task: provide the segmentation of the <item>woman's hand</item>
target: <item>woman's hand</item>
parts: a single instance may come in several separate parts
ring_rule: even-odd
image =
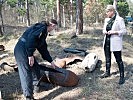
[[[29,59],[29,65],[32,67],[34,64],[34,57],[32,56],[27,58]]]
[[[110,34],[117,35],[118,35],[118,32],[116,31],[107,31],[109,32],[106,34],[112,35]]]
[[[104,35],[108,33],[107,31],[103,31],[103,33]]]

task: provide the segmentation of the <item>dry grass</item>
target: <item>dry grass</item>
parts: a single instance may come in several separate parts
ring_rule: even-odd
[[[48,44],[48,48],[53,58],[59,57],[60,58],[66,57],[66,56],[70,54],[64,53],[63,49],[68,47],[73,48],[83,49],[88,51],[89,52],[93,52],[97,53],[99,57],[102,62],[101,66],[91,73],[86,73],[82,70],[77,67],[80,66],[80,62],[75,64],[70,65],[69,64],[68,69],[74,72],[79,76],[80,80],[78,85],[74,87],[63,87],[59,86],[53,87],[51,89],[51,84],[46,86],[50,88],[46,91],[46,89],[39,93],[35,94],[35,98],[39,98],[42,100],[132,100],[133,96],[133,61],[132,63],[133,57],[133,37],[128,35],[124,37],[124,43],[123,58],[125,66],[125,73],[126,81],[124,85],[118,85],[119,75],[118,69],[117,65],[113,56],[112,57],[112,64],[111,71],[112,73],[111,77],[104,79],[100,79],[99,77],[105,70],[105,66],[104,68],[105,63],[102,45],[103,37],[103,36],[100,29],[96,29],[92,28],[93,29],[84,32],[85,34],[79,36],[73,39],[70,39],[71,33],[71,31],[65,31],[61,33],[59,33],[55,36],[49,36],[47,40]],[[4,100],[24,100],[21,89],[18,73],[13,71],[6,71],[0,70],[0,90],[2,91],[2,95]],[[0,54],[4,53],[8,53],[9,57],[1,59],[0,63],[5,62],[5,61],[9,63],[15,63],[15,60],[13,54],[13,49],[16,43],[19,36],[20,35],[10,35],[5,38],[1,39],[0,44],[1,44],[5,45],[6,49],[5,51],[1,52],[0,53]],[[36,54],[37,57],[40,62],[43,61],[40,57],[40,56],[37,51]]]

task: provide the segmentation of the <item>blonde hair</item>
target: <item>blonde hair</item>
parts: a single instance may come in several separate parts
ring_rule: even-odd
[[[107,5],[106,10],[107,11],[115,11],[115,9],[113,5]]]

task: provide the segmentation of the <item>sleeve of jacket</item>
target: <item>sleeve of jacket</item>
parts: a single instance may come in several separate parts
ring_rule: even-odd
[[[28,56],[33,56],[33,54],[36,48],[37,44],[36,44],[39,37],[41,33],[45,27],[45,25],[39,23],[35,24],[34,27],[33,25],[31,29],[30,27],[30,30],[28,32],[28,36],[26,42],[26,44]]]
[[[39,46],[37,49],[41,55],[44,60],[46,60],[51,63],[53,61],[51,56],[50,55],[50,54],[47,48],[47,45],[46,40],[43,45]]]
[[[119,28],[118,35],[120,36],[126,34],[127,32],[125,25],[124,19],[120,17],[119,20]]]

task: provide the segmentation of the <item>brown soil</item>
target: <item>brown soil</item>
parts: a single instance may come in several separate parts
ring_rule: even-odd
[[[83,35],[78,35],[78,37],[71,39],[71,31],[65,31],[61,33],[57,33],[53,36],[49,36],[47,40],[48,44],[48,48],[54,60],[56,57],[63,58],[67,56],[73,55],[74,54],[66,53],[62,50],[67,47],[72,48],[74,48],[87,50],[88,53],[93,52],[97,54],[102,62],[100,66],[97,68],[91,73],[87,73],[77,67],[80,66],[81,62],[74,63],[71,65],[67,65],[67,69],[72,71],[77,74],[80,79],[78,85],[73,87],[54,86],[50,84],[46,84],[45,86],[40,93],[36,93],[34,96],[39,99],[44,100],[132,100],[133,96],[133,43],[133,37],[130,35],[125,35],[123,40],[124,40],[123,44],[124,44],[123,54],[122,55],[125,67],[125,84],[121,85],[118,85],[119,75],[118,67],[115,61],[113,54],[112,57],[111,77],[105,79],[101,79],[99,76],[105,71],[105,63],[102,45],[103,37],[101,30],[101,29],[90,29],[85,31]],[[5,100],[24,100],[24,99],[21,88],[20,83],[18,72],[16,72],[7,66],[5,66],[6,70],[0,69],[0,90],[2,93],[2,98]],[[7,35],[4,39],[2,38],[0,42],[1,45],[2,43],[5,47],[5,51],[0,51],[0,55],[4,53],[6,53],[10,56],[0,59],[0,64],[3,62],[7,62],[10,64],[15,63],[15,60],[13,54],[13,50],[19,36],[19,35],[14,34],[12,35]],[[37,51],[36,56],[39,62],[44,62],[41,58]]]

